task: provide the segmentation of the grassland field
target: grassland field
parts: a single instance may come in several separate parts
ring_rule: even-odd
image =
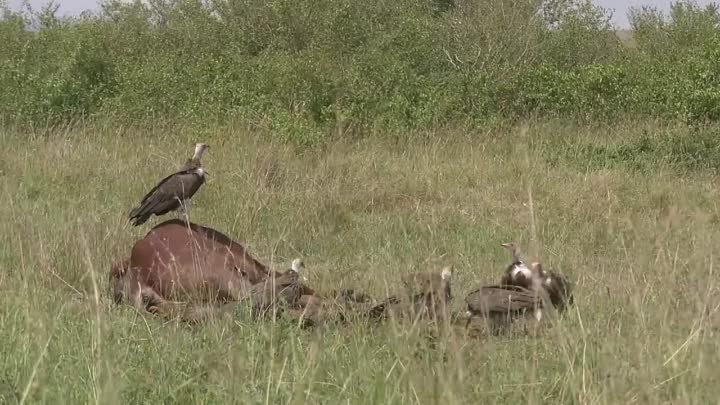
[[[611,126],[579,126],[560,121],[536,121],[474,134],[446,129],[440,137],[419,133],[402,140],[344,140],[309,149],[276,143],[259,133],[229,126],[204,130],[133,129],[87,125],[39,134],[4,129],[0,134],[0,269],[0,403],[49,404],[655,404],[711,404],[720,396],[719,284],[716,268],[720,218],[718,176],[720,149],[716,128],[695,129],[649,121],[623,121]],[[204,160],[211,177],[194,199],[192,220],[222,231],[246,244],[251,253],[267,264],[285,267],[294,256],[304,257],[310,284],[321,290],[345,287],[363,289],[377,296],[394,289],[400,273],[455,265],[453,309],[462,310],[465,294],[483,283],[496,282],[510,259],[499,243],[518,240],[529,256],[568,276],[574,282],[576,306],[537,337],[518,335],[470,339],[455,331],[430,343],[421,329],[390,323],[374,326],[362,323],[304,331],[291,322],[254,322],[241,316],[226,317],[195,328],[137,313],[127,306],[113,307],[106,286],[111,262],[128,254],[133,242],[160,220],[132,229],[126,222],[127,212],[158,179],[180,166],[198,140],[212,145]]]

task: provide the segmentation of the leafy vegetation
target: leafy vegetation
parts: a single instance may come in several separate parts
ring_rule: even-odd
[[[0,24],[0,117],[7,123],[38,126],[102,118],[125,126],[162,121],[194,123],[233,122],[268,129],[282,139],[308,144],[346,133],[362,135],[444,127],[479,128],[495,122],[539,116],[565,117],[578,121],[611,121],[620,116],[652,117],[701,124],[720,120],[720,14],[715,6],[700,7],[690,1],[675,2],[668,17],[647,6],[631,13],[633,47],[621,42],[609,22],[609,13],[586,0],[503,1],[373,0],[368,2],[299,0],[162,0],[126,2],[112,0],[104,3],[100,12],[72,18],[57,18],[52,4],[38,12],[14,12],[4,7]]]

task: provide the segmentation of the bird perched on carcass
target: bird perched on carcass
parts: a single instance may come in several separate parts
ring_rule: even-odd
[[[164,178],[144,196],[138,205],[129,214],[129,220],[133,226],[138,226],[144,223],[153,215],[160,216],[175,210],[182,212],[186,222],[189,222],[189,214],[191,203],[191,199],[204,183],[207,172],[203,167],[200,160],[203,152],[210,147],[204,143],[198,143],[195,147],[195,154],[183,166],[180,170]]]

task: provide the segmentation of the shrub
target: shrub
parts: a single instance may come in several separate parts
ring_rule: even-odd
[[[76,18],[57,18],[52,3],[39,12],[15,12],[1,6],[0,35],[0,115],[4,122],[38,125],[104,117],[121,122],[231,120],[272,128],[283,139],[317,143],[340,127],[366,133],[382,130],[396,132],[450,125],[475,126],[500,119],[511,120],[534,115],[560,116],[578,120],[613,120],[619,115],[645,115],[702,123],[720,120],[719,15],[716,6],[700,7],[689,1],[675,2],[668,17],[651,8],[635,9],[631,14],[635,47],[622,45],[609,23],[609,13],[586,0],[489,1],[387,0],[353,1],[269,0],[154,0],[150,3],[112,1],[104,3],[100,12]]]

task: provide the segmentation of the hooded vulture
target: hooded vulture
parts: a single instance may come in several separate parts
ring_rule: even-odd
[[[568,280],[561,275],[551,271],[545,271],[540,262],[533,262],[529,268],[520,258],[520,249],[516,243],[512,242],[500,245],[511,251],[513,261],[507,268],[500,282],[501,285],[514,286],[522,287],[532,291],[538,291],[542,289],[548,296],[553,306],[562,312],[568,304],[573,304],[572,287]]]
[[[134,227],[146,222],[152,214],[159,216],[175,210],[183,212],[186,221],[189,221],[190,200],[193,196],[204,183],[207,172],[202,166],[200,159],[203,152],[210,147],[202,142],[195,145],[195,152],[192,158],[187,161],[180,170],[164,178],[151,190],[143,197],[138,206],[130,212],[129,219]]]
[[[452,275],[452,266],[447,266],[440,272],[428,272],[408,273],[401,275],[401,280],[406,289],[411,295],[417,293],[423,294],[428,293],[440,293],[448,299],[451,299],[450,279]]]
[[[439,272],[429,272],[407,273],[401,276],[401,281],[405,288],[405,295],[399,298],[395,296],[388,297],[385,301],[373,307],[369,312],[370,318],[383,318],[390,315],[408,316],[412,318],[427,316],[432,319],[446,318],[452,298],[451,289],[452,266],[446,266]]]
[[[558,309],[558,311],[563,312],[568,305],[572,305],[574,301],[571,283],[563,276],[552,271],[544,271],[540,262],[533,262],[531,265],[531,270],[535,273],[539,274],[542,280],[542,286],[549,296],[549,298],[554,307]]]

